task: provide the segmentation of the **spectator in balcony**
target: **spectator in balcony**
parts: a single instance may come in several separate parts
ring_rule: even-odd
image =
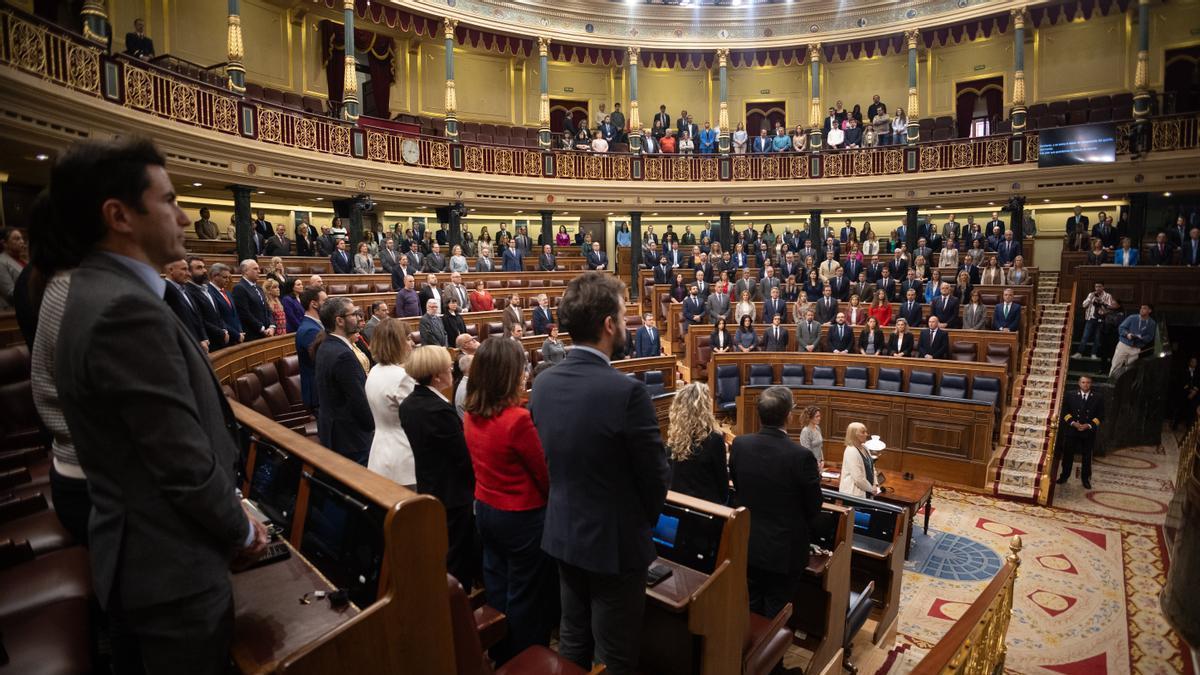
[[[878,138],[872,125],[868,123],[864,129],[863,127],[861,147],[866,148],[872,148],[878,146]]]
[[[876,136],[878,145],[885,146],[891,144],[892,124],[892,118],[888,115],[886,105],[877,102],[868,108],[868,116],[870,119],[870,124],[873,128]]]
[[[354,260],[354,265],[353,272],[356,274],[374,274],[375,270],[374,265],[374,260],[369,251],[369,245],[365,242],[360,242]]]
[[[659,142],[666,135],[667,127],[666,128],[658,118],[657,114],[653,124],[648,135],[653,138],[655,142]]]
[[[1087,265],[1101,265],[1108,262],[1108,255],[1103,246],[1103,242],[1096,237],[1091,240],[1091,249],[1087,255]]]
[[[610,115],[605,115],[598,126],[596,134],[608,143],[615,142],[617,135],[617,129],[613,124]]]
[[[685,132],[694,140],[699,137],[700,131],[698,126],[694,121],[693,116],[683,111],[677,126],[678,133],[681,138]]]
[[[147,36],[145,32],[145,23],[143,19],[138,18],[133,21],[134,32],[128,32],[125,37],[125,53],[140,59],[147,60],[155,56],[155,49],[152,39]]]
[[[734,154],[746,154],[749,138],[743,122],[738,122],[737,126],[732,135],[732,143]]]
[[[797,125],[791,136],[791,149],[796,152],[800,152],[804,150],[806,145],[806,137],[802,128],[801,125]]]
[[[663,137],[660,139],[659,144],[660,152],[666,154],[671,154],[676,152],[677,140],[674,134],[674,130],[668,129]]]
[[[782,125],[778,123],[775,130],[775,135],[772,140],[772,152],[784,152],[792,149],[791,139]]]
[[[715,152],[717,148],[718,132],[710,126],[710,122],[705,121],[704,127],[699,136],[699,151],[703,154],[711,154]]]
[[[575,136],[573,148],[578,151],[590,151],[592,147],[592,141],[586,129],[581,128]]]
[[[1181,264],[1188,266],[1200,266],[1200,228],[1192,227],[1189,232],[1189,237],[1184,243],[1181,248]]]
[[[659,110],[654,116],[653,120],[656,133],[654,134],[659,137],[663,135],[661,132],[671,127],[671,118],[664,105],[660,105]]]
[[[907,135],[907,120],[905,112],[902,108],[898,108],[895,115],[891,121],[891,144],[901,144],[905,142]]]
[[[759,134],[753,141],[751,151],[756,154],[767,153],[772,151],[773,147],[772,139],[768,135],[768,130],[765,125],[760,129]]]
[[[678,154],[693,154],[695,151],[695,143],[689,132],[685,131],[682,133],[678,143]]]
[[[856,117],[849,118],[847,127],[845,131],[845,137],[844,148],[857,148],[862,147],[863,139],[862,130]]]
[[[604,153],[608,151],[609,147],[609,141],[604,136],[602,130],[597,130],[594,134],[594,136],[591,142],[590,148],[593,152]]]
[[[203,206],[199,211],[200,218],[194,222],[194,226],[196,235],[199,239],[206,240],[213,240],[217,239],[219,234],[217,225],[210,217],[210,210]]]

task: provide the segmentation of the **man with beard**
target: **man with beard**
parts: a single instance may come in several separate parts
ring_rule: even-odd
[[[369,358],[356,346],[358,334],[362,325],[361,312],[348,297],[333,297],[326,300],[318,312],[327,336],[317,349],[315,364],[315,380],[319,404],[318,415],[318,437],[322,445],[366,467],[374,432],[374,421],[365,394],[366,375],[370,368]]]
[[[225,327],[218,307],[215,300],[207,290],[209,278],[205,260],[195,256],[188,256],[187,261],[190,281],[184,285],[184,289],[200,313],[209,344],[209,350],[214,351],[229,345],[229,332]]]

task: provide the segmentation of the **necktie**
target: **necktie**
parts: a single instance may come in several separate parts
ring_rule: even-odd
[[[775,327],[774,332],[774,338],[777,343],[779,340],[779,329]]]
[[[224,290],[220,290],[220,294],[227,304],[231,307],[234,306],[229,297]]]

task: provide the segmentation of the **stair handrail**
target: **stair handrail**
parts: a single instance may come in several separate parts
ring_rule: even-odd
[[[1048,427],[1049,433],[1047,455],[1045,465],[1046,469],[1041,478],[1041,488],[1038,493],[1038,503],[1045,506],[1050,502],[1051,482],[1054,478],[1053,470],[1057,445],[1061,410],[1067,382],[1067,367],[1069,363],[1074,324],[1078,303],[1076,299],[1078,282],[1072,282],[1070,297],[1065,325],[1066,334],[1061,347],[1058,362],[1061,366],[1061,376],[1057,382],[1051,408],[1052,418]]]

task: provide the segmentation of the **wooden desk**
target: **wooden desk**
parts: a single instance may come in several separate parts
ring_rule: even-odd
[[[672,561],[660,557],[655,560],[654,565],[669,567],[673,574],[652,587],[648,587],[646,591],[647,597],[671,611],[684,612],[691,601],[692,597],[709,579],[708,575]]]
[[[233,646],[233,656],[244,674],[272,672],[282,659],[347,622],[361,612],[353,603],[340,610],[331,609],[328,599],[314,599],[311,594],[316,590],[332,591],[337,588],[292,547],[292,557],[286,560],[232,575],[235,604],[235,632],[238,637]],[[308,593],[310,604],[303,604],[299,600]]]
[[[810,555],[809,563],[803,574],[793,602],[796,609],[787,625],[801,635],[793,635],[793,644],[813,652],[806,673],[821,673],[841,662],[851,583],[852,509],[824,502],[822,508],[824,512],[834,514],[837,519],[832,549],[830,555]]]
[[[927,536],[932,508],[931,503],[934,480],[917,477],[906,479],[901,475],[897,478],[895,473],[891,473],[888,480],[884,485],[888,490],[875,497],[877,500],[908,508],[910,522],[915,522],[919,510],[924,506],[923,531]],[[822,485],[828,489],[839,490],[840,465],[827,463],[822,476]],[[906,558],[910,552],[913,544],[911,527]]]

